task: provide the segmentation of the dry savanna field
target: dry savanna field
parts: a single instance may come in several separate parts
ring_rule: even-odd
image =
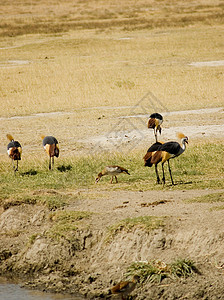
[[[3,237],[0,249],[0,274],[32,274],[34,280],[26,285],[44,290],[63,291],[81,294],[93,299],[112,284],[123,278],[127,269],[133,262],[155,259],[171,262],[175,257],[192,258],[203,274],[187,281],[180,281],[177,290],[175,282],[169,280],[163,285],[142,279],[142,287],[132,294],[135,299],[221,299],[224,270],[223,242],[224,174],[224,53],[223,25],[224,2],[220,0],[178,1],[159,0],[89,1],[21,1],[7,0],[0,4],[0,99],[1,103],[0,118],[0,230]],[[145,168],[142,158],[154,140],[153,131],[146,128],[148,117],[153,112],[162,113],[164,118],[160,139],[164,141],[177,140],[176,133],[183,132],[189,139],[186,152],[171,162],[175,186],[171,185],[167,168],[166,173],[167,182],[165,186],[157,185],[154,168]],[[48,172],[48,158],[42,147],[41,135],[53,135],[59,140],[60,156],[55,161],[55,170]],[[18,173],[14,175],[10,160],[7,156],[7,132],[22,144],[23,151]],[[95,177],[107,164],[120,165],[127,168],[131,175],[120,175],[118,184],[110,184],[107,176],[96,185]],[[44,251],[40,261],[31,258],[39,257],[38,246],[44,250],[43,241],[56,254],[65,259],[55,267]],[[74,235],[87,246],[67,255],[63,247],[74,243]],[[148,217],[165,218],[160,230],[150,227]],[[115,233],[105,247],[101,243],[112,227]],[[154,246],[150,247],[139,237],[146,234]],[[94,278],[89,286],[88,276]],[[74,262],[71,267],[66,259]],[[69,281],[61,280],[67,276]],[[108,272],[108,279],[103,275]],[[57,284],[63,282],[62,288]]]

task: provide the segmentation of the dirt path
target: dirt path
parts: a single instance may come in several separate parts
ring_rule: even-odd
[[[141,105],[134,107],[130,106],[116,107],[98,107],[88,108],[74,112],[55,112],[30,115],[31,116],[16,116],[9,118],[0,118],[0,130],[5,133],[5,128],[11,128],[15,120],[18,124],[19,132],[13,134],[21,141],[24,151],[24,155],[29,152],[35,154],[43,152],[40,137],[45,132],[53,131],[59,142],[61,150],[61,157],[73,154],[88,153],[103,151],[126,151],[130,151],[136,148],[148,147],[154,140],[153,131],[146,128],[147,121],[149,116],[146,112],[146,103],[141,103]],[[159,138],[162,140],[176,140],[176,132],[183,132],[188,136],[190,141],[202,142],[210,139],[219,140],[223,140],[224,134],[224,107],[217,108],[208,108],[197,110],[166,112],[163,113],[164,119],[162,134]],[[0,145],[0,154],[5,156],[7,142],[3,136]],[[50,128],[43,127],[43,119],[47,117],[51,119]],[[86,111],[91,111],[91,118],[86,118]],[[33,134],[34,130],[36,133],[35,137]],[[63,123],[63,127],[59,126]]]

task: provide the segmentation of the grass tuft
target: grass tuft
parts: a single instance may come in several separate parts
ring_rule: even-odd
[[[170,265],[170,271],[172,275],[179,278],[181,277],[186,278],[192,275],[194,274],[192,273],[199,273],[198,269],[196,268],[195,264],[192,260],[188,259],[178,259]]]
[[[220,206],[213,207],[209,210],[214,211],[224,210],[224,205],[222,205]]]
[[[56,210],[56,209],[64,207],[67,203],[68,196],[67,198],[66,195],[54,194],[56,195],[42,195],[37,197],[37,200],[38,202],[47,206],[49,210]]]
[[[146,262],[135,262],[131,264],[128,268],[126,273],[126,277],[132,277],[135,275],[139,276],[141,282],[148,282],[161,283],[162,280],[166,278],[186,278],[193,275],[195,273],[200,274],[193,261],[188,259],[179,259],[169,264],[159,260],[153,260]]]
[[[74,232],[81,227],[81,222],[83,219],[87,219],[93,214],[89,212],[77,211],[67,211],[63,210],[65,211],[59,211],[55,212],[50,215],[50,220],[53,222],[52,227],[47,233],[47,235],[54,239],[59,240],[62,238],[66,238],[68,240],[73,240],[74,238]]]
[[[217,193],[213,193],[206,195],[205,195],[191,199],[186,200],[186,202],[190,202],[190,203],[194,202],[199,203],[211,203],[220,202],[224,202],[224,192],[219,192]]]
[[[34,234],[29,237],[29,243],[30,245],[34,244],[35,241],[38,235],[37,233]]]
[[[130,232],[134,229],[139,228],[148,232],[159,228],[164,226],[164,217],[146,216],[139,216],[141,217],[132,218],[128,218],[123,220],[116,224],[112,225],[107,228],[108,232],[106,239],[107,242],[110,241],[118,234],[122,231]]]

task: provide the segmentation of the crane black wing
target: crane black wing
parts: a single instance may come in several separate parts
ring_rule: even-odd
[[[46,136],[45,138],[44,136],[43,142],[43,146],[45,146],[47,144],[51,145],[56,144],[58,144],[58,142],[56,138],[52,136]]]
[[[21,147],[20,143],[17,141],[11,141],[7,146],[7,150],[9,150],[9,149],[14,147],[18,148]]]
[[[162,144],[161,142],[157,142],[153,144],[152,144],[147,151],[148,152],[153,152],[157,151]]]
[[[173,141],[169,142],[163,144],[159,147],[157,151],[165,151],[171,154],[176,155],[179,153],[181,147],[179,143],[177,142],[171,142]]]
[[[161,114],[157,113],[152,113],[150,116],[150,118],[155,118],[156,119],[163,120],[163,118]]]

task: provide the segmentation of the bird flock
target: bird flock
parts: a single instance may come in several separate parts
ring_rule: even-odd
[[[156,175],[158,185],[161,183],[160,177],[159,177],[157,165],[161,162],[163,175],[162,180],[163,186],[165,183],[165,177],[164,164],[167,160],[169,172],[172,184],[173,186],[174,184],[169,160],[176,157],[180,155],[185,151],[186,147],[186,143],[188,143],[188,137],[179,132],[177,136],[181,142],[171,141],[164,143],[158,141],[158,131],[161,135],[162,130],[161,125],[163,122],[163,116],[158,113],[152,113],[149,118],[147,125],[149,129],[153,129],[156,142],[150,146],[147,152],[143,158],[144,160],[144,165],[151,168],[154,164]],[[112,181],[114,176],[117,184],[118,181],[116,175],[123,173],[130,175],[127,169],[120,166],[111,165],[113,166],[106,166],[98,175],[96,179],[96,184],[102,176],[107,175],[112,176],[110,183],[114,182]]]
[[[41,136],[42,140],[42,143],[45,150],[49,157],[49,170],[51,170],[54,166],[54,156],[59,158],[59,146],[58,142],[56,138],[52,136]],[[18,171],[18,161],[21,160],[22,151],[22,147],[20,143],[13,138],[12,135],[8,134],[6,135],[10,142],[7,146],[7,152],[10,159],[11,157],[14,172]],[[15,160],[16,162],[16,168],[15,165]]]
[[[147,127],[154,130],[155,142],[148,149],[146,153],[143,158],[144,162],[144,166],[151,167],[155,165],[156,181],[159,185],[161,182],[160,177],[158,171],[157,165],[161,162],[162,170],[162,184],[165,185],[165,178],[164,165],[167,161],[171,181],[173,186],[174,183],[170,166],[170,159],[177,157],[182,154],[185,150],[188,142],[188,137],[181,133],[177,135],[180,141],[181,142],[173,141],[169,141],[165,143],[158,141],[158,131],[161,136],[162,129],[161,125],[163,122],[163,118],[161,114],[157,113],[150,114]],[[135,289],[136,285],[139,281],[139,276],[135,275],[131,281],[122,281],[118,283],[109,290],[109,294],[121,296],[121,299],[127,299],[128,295]],[[52,170],[54,166],[54,157],[59,157],[59,146],[58,142],[56,138],[52,136],[41,136],[42,140],[42,144],[44,149],[49,157],[49,170]],[[8,156],[11,158],[14,172],[18,171],[18,161],[21,160],[22,151],[22,147],[20,143],[13,138],[10,134],[7,134],[7,137],[10,141],[7,147]],[[102,176],[108,175],[112,177],[110,183],[112,183],[114,178],[117,184],[118,182],[117,175],[124,173],[130,175],[127,169],[120,166],[114,165],[109,165],[104,168],[98,175],[95,180],[95,183],[98,183]]]
[[[143,158],[144,160],[144,166],[151,167],[155,165],[156,181],[159,185],[161,183],[165,184],[165,176],[164,165],[167,161],[171,182],[173,186],[174,183],[170,166],[170,159],[177,157],[182,154],[185,150],[188,142],[188,137],[181,133],[178,133],[177,137],[179,138],[180,142],[174,141],[165,142],[165,143],[158,141],[158,131],[161,136],[162,129],[161,125],[163,122],[163,116],[158,113],[152,113],[149,118],[147,125],[148,129],[153,129],[155,138],[155,142],[148,148],[147,152]],[[49,157],[49,170],[52,170],[54,167],[54,157],[59,157],[59,146],[58,142],[56,138],[52,136],[41,136],[42,140],[43,147]],[[22,151],[22,147],[20,143],[13,138],[11,134],[7,134],[7,138],[8,138],[10,142],[7,146],[7,152],[10,159],[11,157],[14,172],[18,171],[18,161],[21,160]],[[116,183],[118,183],[117,175],[124,173],[130,175],[127,169],[117,165],[109,165],[104,168],[97,176],[94,183],[98,183],[102,176],[108,175],[112,177],[110,183],[112,183],[114,178]],[[162,169],[162,182],[160,179],[157,166],[161,162]]]

